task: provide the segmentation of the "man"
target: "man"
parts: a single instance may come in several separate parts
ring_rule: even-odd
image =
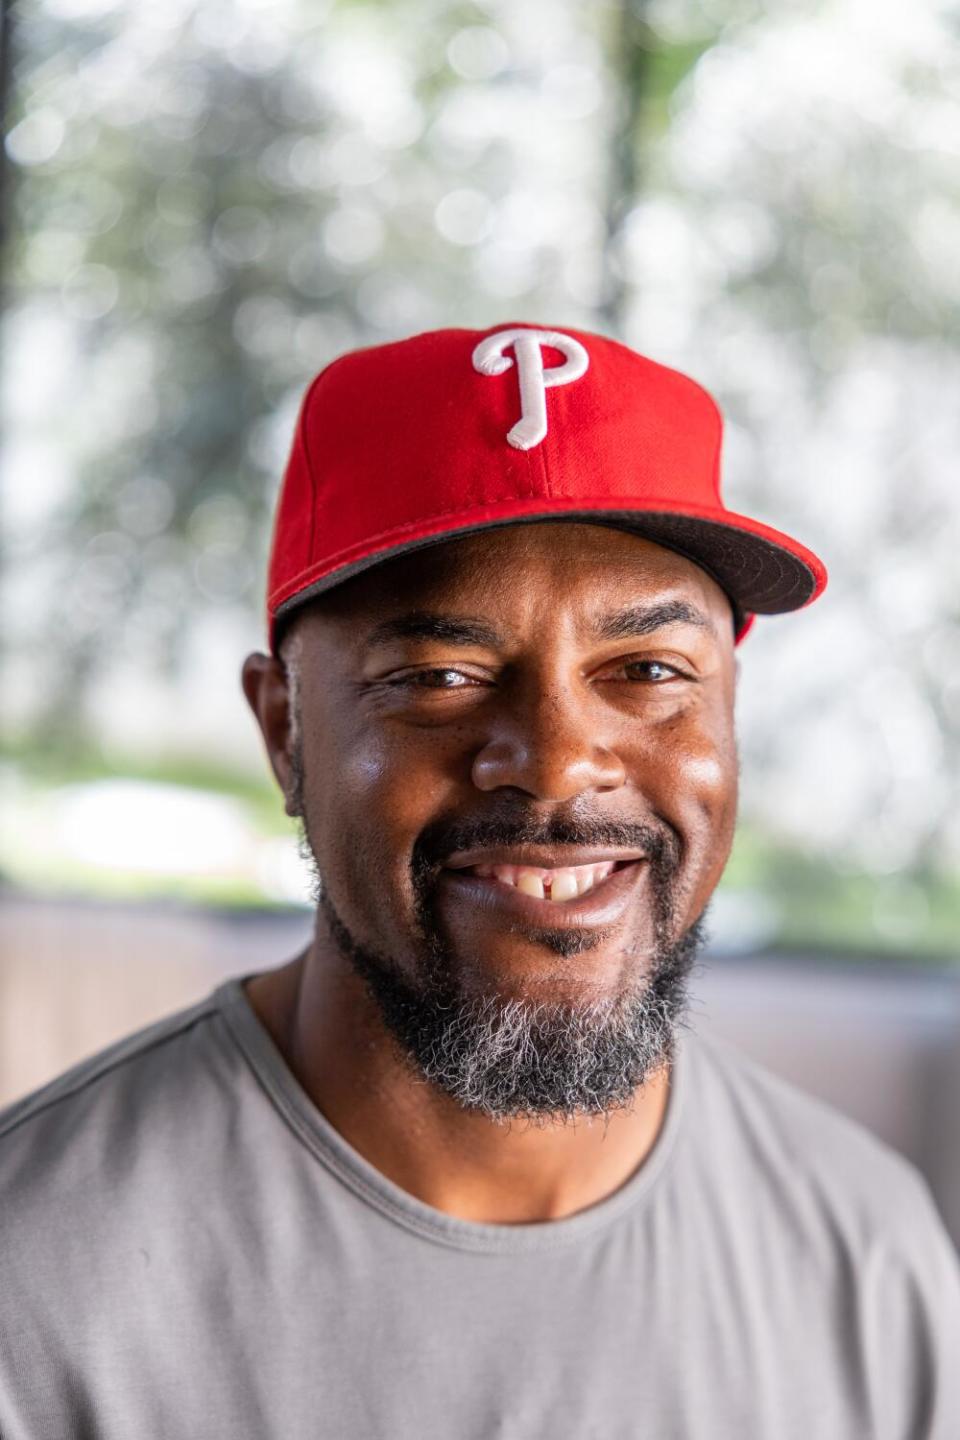
[[[345,356],[319,376],[304,401],[277,515],[270,578],[271,653],[248,659],[243,683],[290,813],[300,817],[317,878],[317,930],[308,950],[283,968],[224,985],[208,1000],[103,1053],[8,1112],[0,1128],[0,1433],[4,1438],[387,1437],[391,1440],[678,1439],[954,1440],[960,1433],[960,1289],[955,1258],[918,1174],[862,1130],[680,1022],[707,905],[729,854],[736,809],[735,648],[755,614],[797,609],[826,583],[821,563],[793,539],[723,508],[718,485],[720,416],[694,382],[599,337],[510,325],[484,335],[449,330]]]

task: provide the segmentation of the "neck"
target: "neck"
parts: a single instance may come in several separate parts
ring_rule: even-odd
[[[420,1079],[385,1029],[364,983],[338,954],[318,936],[306,953],[283,968],[254,977],[245,987],[248,999],[308,1097],[354,1149],[389,1179],[427,1205],[459,1218],[482,1223],[526,1223],[563,1218],[599,1202],[622,1186],[650,1153],[663,1122],[669,1091],[669,1070],[663,1066],[636,1093],[632,1108],[564,1124],[501,1123],[477,1112],[464,1110],[440,1090]]]

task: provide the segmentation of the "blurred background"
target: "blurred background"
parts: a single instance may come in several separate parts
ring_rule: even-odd
[[[727,413],[726,501],[799,536],[827,560],[828,593],[809,612],[760,621],[741,650],[742,821],[735,855],[710,912],[713,953],[695,988],[694,1015],[874,1128],[924,1168],[951,1229],[960,1231],[960,647],[960,348],[960,7],[937,0],[885,6],[863,0],[405,0],[36,0],[3,6],[4,147],[0,357],[3,727],[0,761],[0,1102],[14,1098],[125,1031],[203,995],[220,976],[263,968],[291,956],[310,930],[298,844],[275,794],[237,683],[242,656],[263,644],[262,597],[270,513],[305,381],[342,350],[445,324],[486,325],[520,318],[608,332],[709,386]]]

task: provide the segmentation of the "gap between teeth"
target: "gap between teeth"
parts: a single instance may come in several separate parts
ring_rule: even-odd
[[[523,866],[501,865],[479,865],[472,867],[475,874],[494,878],[538,899],[548,898],[555,902],[561,902],[586,893],[616,868],[616,862],[609,861],[590,865],[549,870]]]

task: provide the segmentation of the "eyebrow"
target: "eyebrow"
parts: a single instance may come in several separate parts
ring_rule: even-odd
[[[716,633],[712,620],[702,611],[688,601],[672,600],[653,604],[636,604],[603,617],[597,627],[597,634],[604,639],[622,639],[649,634],[668,625],[685,624]]]
[[[417,610],[389,619],[375,626],[366,639],[370,647],[388,644],[397,639],[436,639],[459,645],[495,648],[504,644],[504,638],[484,620],[474,617],[462,617]]]
[[[370,647],[385,646],[398,639],[433,639],[456,645],[492,648],[502,648],[507,642],[499,632],[480,617],[447,615],[435,612],[416,610],[381,622],[368,634],[367,643]],[[687,601],[672,600],[653,604],[635,604],[601,617],[594,630],[598,638],[612,640],[643,636],[669,625],[686,624],[715,633],[713,622],[698,608]]]

